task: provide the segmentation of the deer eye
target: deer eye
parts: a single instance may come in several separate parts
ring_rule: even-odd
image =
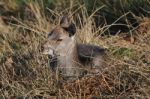
[[[62,39],[57,39],[58,42],[62,41]]]

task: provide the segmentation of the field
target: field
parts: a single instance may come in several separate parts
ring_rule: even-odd
[[[95,2],[91,2],[92,0],[19,0],[0,0],[0,99],[63,99],[150,99],[150,28],[150,0],[123,0],[125,1],[117,0],[93,0]],[[55,77],[48,66],[49,60],[47,56],[42,54],[41,47],[46,40],[48,34],[59,22],[61,17],[66,14],[70,16],[73,23],[75,23],[77,30],[77,37],[80,43],[97,45],[107,49],[107,56],[108,58],[105,63],[109,66],[100,75],[96,76],[84,77],[73,82],[68,82]]]

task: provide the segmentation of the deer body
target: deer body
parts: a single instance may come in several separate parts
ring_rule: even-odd
[[[56,58],[57,62],[56,66],[51,66],[55,68],[54,71],[58,70],[60,74],[64,76],[65,77],[70,77],[77,78],[83,76],[89,69],[90,73],[93,69],[94,70],[93,73],[100,73],[104,67],[103,62],[102,64],[104,53],[104,49],[97,46],[82,44],[78,44],[75,39],[75,36],[71,36],[70,37],[70,32],[71,34],[72,35],[76,32],[74,25],[69,23],[67,18],[63,18],[61,21],[61,23],[58,27],[57,25],[56,28],[50,32],[48,36],[48,40],[44,45],[43,47],[44,49],[43,53],[46,54],[51,55],[51,56]]]

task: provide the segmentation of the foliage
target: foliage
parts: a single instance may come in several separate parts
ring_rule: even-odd
[[[45,98],[62,98],[67,99],[74,98],[102,98],[100,99],[109,98],[131,98],[135,99],[139,98],[148,99],[150,96],[150,52],[150,42],[149,44],[150,32],[149,8],[150,0],[60,0],[1,0],[0,3],[0,98],[4,99],[29,98],[38,98],[36,99]],[[107,48],[106,55],[108,59],[104,62],[109,66],[101,73],[103,74],[90,77],[84,77],[74,82],[67,82],[59,78],[55,77],[48,67],[48,57],[43,55],[42,54],[41,47],[47,38],[47,34],[59,22],[60,16],[64,14],[69,14],[72,21],[76,24],[77,30],[77,36],[82,43],[89,43],[101,46]],[[130,32],[117,34],[114,36],[99,35],[110,29],[110,25],[111,26],[118,24],[124,24],[129,27],[133,24],[138,22],[138,28],[131,27],[133,28]],[[97,23],[102,18],[104,22]],[[120,28],[115,28],[118,32]],[[131,33],[132,35],[127,35]],[[133,38],[133,41],[130,39]]]

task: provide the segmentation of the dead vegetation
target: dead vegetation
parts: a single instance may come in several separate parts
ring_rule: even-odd
[[[98,35],[106,31],[104,27],[95,28],[94,22],[93,18],[85,15],[85,9],[82,9],[82,15],[77,17],[83,21],[84,25],[79,22],[81,26],[77,28],[79,40],[84,43],[89,43],[97,45],[102,46],[108,49],[107,54],[110,59],[105,61],[109,67],[104,70],[101,75],[86,77],[80,79],[74,82],[68,82],[64,81],[60,78],[54,77],[48,66],[48,57],[41,54],[41,46],[45,40],[48,32],[53,28],[59,19],[57,15],[54,14],[58,11],[50,12],[52,13],[51,17],[47,18],[44,13],[44,12],[38,3],[29,3],[23,15],[29,16],[28,15],[33,17],[27,17],[23,20],[18,17],[16,19],[12,16],[0,16],[0,98],[5,99],[21,99],[25,98],[26,99],[30,98],[41,99],[45,98],[48,99],[54,99],[58,98],[63,99],[75,99],[73,98],[82,99],[142,99],[149,99],[150,95],[150,30],[150,19],[146,17],[138,19],[139,25],[127,33],[123,33],[117,34],[113,36],[103,35],[105,36]],[[76,22],[76,18],[72,17],[72,21]],[[12,11],[16,6],[12,7],[10,6]],[[54,21],[53,16],[57,17]],[[0,4],[1,7],[1,1]]]

